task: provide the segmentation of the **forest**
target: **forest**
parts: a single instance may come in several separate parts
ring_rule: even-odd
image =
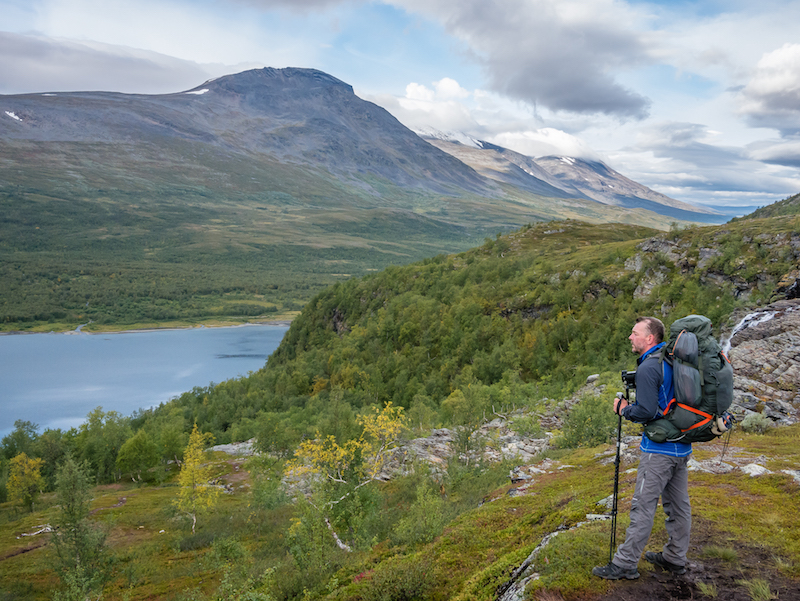
[[[319,209],[311,218],[281,197],[233,198],[220,204],[198,190],[143,193],[101,190],[69,195],[54,191],[51,196],[31,188],[0,192],[0,331],[64,331],[91,322],[88,330],[135,329],[204,323],[208,324],[291,318],[315,294],[340,280],[377,271],[388,265],[413,262],[435,253],[468,249],[482,239],[459,225],[444,225],[426,217],[378,209]]]
[[[464,463],[457,457],[438,475],[420,464],[413,474],[380,484],[374,478],[387,452],[402,440],[426,435],[436,428],[453,428],[465,449],[479,426],[498,413],[523,415],[516,428],[540,433],[539,416],[576,392],[592,373],[612,387],[633,363],[627,338],[636,315],[657,315],[667,323],[692,312],[708,315],[721,335],[735,309],[770,302],[781,279],[798,265],[800,226],[796,217],[783,216],[661,232],[640,226],[564,221],[530,225],[459,254],[437,256],[333,284],[310,298],[265,366],[248,377],[188,391],[166,404],[127,416],[98,407],[78,429],[39,431],[36,424],[21,421],[0,444],[0,520],[6,530],[36,510],[54,513],[68,476],[83,486],[128,487],[152,506],[136,509],[140,522],[178,520],[181,506],[165,500],[186,489],[184,469],[194,446],[254,440],[260,456],[246,465],[253,482],[247,494],[217,501],[225,511],[208,509],[188,533],[188,521],[166,544],[149,537],[144,548],[110,538],[103,553],[114,558],[103,581],[84,583],[87,590],[106,591],[110,598],[147,598],[282,599],[384,599],[453,598],[432,593],[423,572],[447,570],[430,553],[446,526],[452,534],[467,526],[459,520],[507,480],[509,464]],[[547,457],[592,463],[590,450],[614,437],[614,417],[601,401],[584,399],[583,418],[566,422]],[[566,502],[572,515],[589,512],[586,499],[599,495],[608,473],[601,470],[589,477],[563,502],[563,488],[553,488],[541,506],[525,509],[529,525],[543,532],[556,526],[546,512]],[[194,592],[187,598],[154,586],[172,576],[142,559],[149,551],[163,563],[181,557],[181,577]],[[521,540],[520,524],[503,523],[507,536],[500,545],[511,555],[479,577],[496,585],[502,572],[516,557],[510,549]],[[51,573],[18,589],[7,588],[7,598],[39,598],[56,576]],[[287,473],[306,471],[314,485],[293,504],[285,486]],[[357,582],[380,577],[403,588],[403,594],[371,593]],[[36,495],[24,497],[21,477],[37,472]],[[198,293],[164,275],[164,288],[193,297]],[[587,582],[569,583],[552,576],[564,590],[587,591]],[[232,463],[215,455],[216,476],[222,478]],[[474,598],[490,598],[476,580],[464,590],[483,591]],[[580,544],[591,546],[601,534],[599,529]],[[111,488],[98,488],[95,494],[111,498]],[[21,455],[37,465],[22,467]],[[355,552],[342,553],[335,540]],[[584,417],[597,414],[590,427]]]

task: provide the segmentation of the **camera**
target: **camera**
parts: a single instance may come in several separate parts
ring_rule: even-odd
[[[627,390],[628,389],[635,389],[636,386],[635,381],[636,371],[631,371],[633,372],[623,370],[621,373],[621,378]]]

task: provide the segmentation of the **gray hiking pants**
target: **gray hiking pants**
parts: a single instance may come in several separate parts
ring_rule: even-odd
[[[688,492],[688,457],[677,457],[643,452],[640,458],[635,491],[632,501],[629,525],[624,543],[619,546],[613,560],[616,565],[627,569],[636,568],[642,553],[650,537],[659,498],[661,497],[663,509],[667,517],[665,524],[669,539],[663,548],[663,558],[670,563],[682,566],[686,564],[686,555],[688,550],[691,525],[691,508]]]

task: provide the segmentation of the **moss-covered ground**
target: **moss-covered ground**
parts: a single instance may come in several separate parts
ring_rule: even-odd
[[[350,554],[338,550],[321,584],[308,587],[303,595],[292,596],[270,575],[270,568],[286,566],[292,520],[300,515],[295,504],[267,504],[253,490],[252,464],[217,453],[213,461],[228,490],[213,511],[200,517],[196,535],[172,505],[178,491],[174,473],[166,474],[163,484],[136,485],[121,483],[94,488],[91,518],[108,530],[109,553],[113,556],[113,577],[102,592],[105,600],[238,598],[229,586],[233,572],[250,575],[249,583],[275,598],[299,598],[350,601],[375,599],[490,600],[547,535],[558,532],[534,559],[531,571],[537,575],[527,586],[526,599],[677,599],[686,598],[753,599],[765,588],[777,599],[800,599],[800,539],[795,521],[800,509],[800,485],[791,475],[779,471],[800,469],[800,425],[770,430],[765,436],[735,432],[727,444],[696,445],[695,459],[707,463],[718,459],[735,466],[757,461],[773,473],[754,477],[737,468],[717,475],[694,470],[689,477],[694,520],[689,572],[679,577],[664,573],[642,560],[639,580],[611,583],[591,576],[591,567],[608,562],[610,521],[586,522],[586,515],[607,511],[596,504],[613,492],[613,445],[563,451],[539,464],[546,471],[523,485],[498,478],[482,481],[496,484],[472,497],[447,486],[440,488],[445,503],[467,498],[472,507],[458,513],[431,542],[413,544],[379,540]],[[56,511],[53,497],[43,496],[33,513],[23,512],[7,503],[0,507],[0,599],[50,599],[60,585],[48,532],[28,536],[52,521]],[[620,473],[620,513],[617,529],[618,543],[623,540],[635,477],[635,464],[623,464]],[[404,485],[400,480],[382,484],[386,506],[402,504]],[[660,509],[647,550],[658,550],[667,538]]]

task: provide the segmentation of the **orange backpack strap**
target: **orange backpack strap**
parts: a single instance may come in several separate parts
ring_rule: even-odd
[[[699,428],[707,424],[715,417],[711,414],[681,403],[675,403],[680,407],[690,412],[702,417],[703,419],[690,427],[680,431],[685,432],[698,428]]]

